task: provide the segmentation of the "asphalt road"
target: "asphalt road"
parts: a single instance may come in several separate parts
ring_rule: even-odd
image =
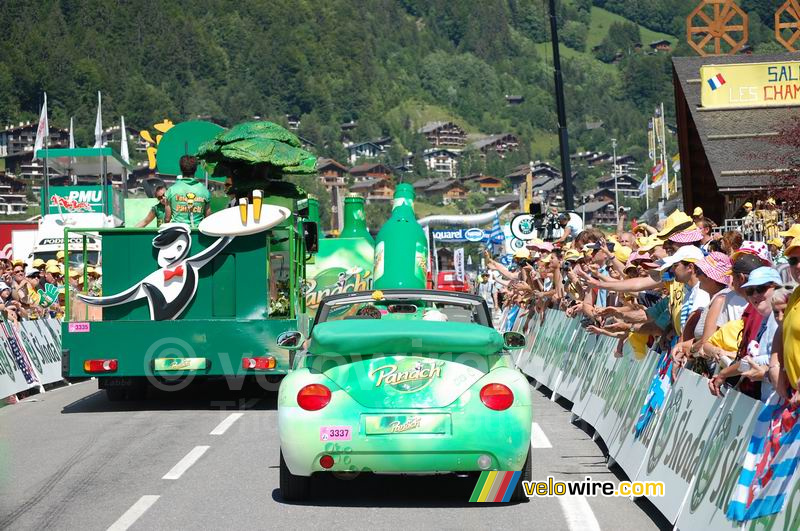
[[[275,395],[262,392],[232,392],[206,383],[177,393],[157,394],[144,402],[110,403],[92,380],[51,391],[0,409],[0,529],[130,529],[393,528],[444,529],[532,528],[551,529],[655,529],[667,525],[650,505],[621,498],[583,497],[534,498],[522,504],[468,504],[474,481],[452,477],[361,476],[349,481],[327,478],[315,485],[317,498],[313,504],[297,505],[283,503],[278,486],[279,449]],[[607,469],[602,451],[586,432],[571,423],[569,411],[540,392],[534,391],[534,417],[538,427],[533,438],[533,479],[583,479],[587,474],[594,479],[619,481],[619,477]]]

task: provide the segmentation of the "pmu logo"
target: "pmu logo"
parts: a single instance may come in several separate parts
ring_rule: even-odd
[[[94,203],[101,203],[102,199],[102,190],[71,190],[68,195],[68,199],[79,202]]]

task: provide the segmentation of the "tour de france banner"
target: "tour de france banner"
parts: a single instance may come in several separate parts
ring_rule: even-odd
[[[318,252],[314,257],[314,262],[306,265],[306,288],[305,292],[306,304],[310,314],[314,314],[321,300],[326,296],[357,291],[369,290],[372,285],[372,272],[374,256],[374,250],[368,241],[362,238],[328,238],[320,240]]]
[[[788,61],[784,62],[713,65],[705,65],[700,68],[701,88],[701,106],[708,109],[719,108],[800,105],[800,61]]]
[[[667,385],[663,402],[654,412],[644,428],[636,432],[642,409],[649,397],[661,354],[652,350],[637,358],[626,343],[621,357],[614,355],[617,344],[615,339],[590,334],[581,328],[579,320],[567,318],[562,312],[548,311],[546,319],[520,311],[512,328],[529,336],[528,346],[517,356],[517,366],[537,383],[548,387],[555,397],[563,397],[571,401],[573,415],[592,426],[608,448],[609,462],[619,465],[631,480],[663,482],[665,495],[649,499],[677,529],[800,530],[800,471],[794,467],[779,484],[773,479],[781,474],[762,473],[761,496],[757,485],[751,486],[750,507],[769,495],[778,494],[784,501],[782,510],[758,517],[766,512],[750,511],[755,516],[738,521],[729,518],[731,502],[743,498],[748,502],[747,488],[743,497],[741,485],[751,476],[742,466],[763,461],[763,452],[746,460],[748,450],[758,438],[758,418],[769,414],[769,406],[729,388],[721,399],[708,393],[707,379],[684,369],[675,381]],[[796,447],[789,432],[782,439],[784,449],[777,457],[778,464],[787,462],[786,451]]]
[[[24,321],[18,323],[0,322],[0,399],[25,390],[61,380],[61,325],[57,319],[42,319],[44,320]]]

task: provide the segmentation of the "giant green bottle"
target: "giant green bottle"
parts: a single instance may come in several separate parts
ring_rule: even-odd
[[[339,236],[341,238],[363,238],[369,242],[371,246],[375,247],[375,240],[367,229],[365,216],[364,203],[364,198],[357,194],[350,194],[345,198],[344,205],[344,225]]]
[[[376,240],[373,289],[426,289],[428,254],[427,240],[424,231],[417,221],[414,212],[415,193],[412,184],[400,183],[395,190],[392,214],[378,233]]]
[[[317,225],[317,232],[319,236],[321,229],[320,211],[319,206],[319,202],[317,198],[309,194],[308,199],[308,221],[315,222]]]

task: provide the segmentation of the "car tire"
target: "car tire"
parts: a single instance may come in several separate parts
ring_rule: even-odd
[[[279,481],[282,499],[286,502],[300,502],[308,500],[310,496],[311,484],[311,477],[298,476],[294,475],[290,472],[280,451],[280,469],[279,471],[280,477]]]
[[[523,481],[532,481],[532,464],[531,459],[532,451],[530,446],[529,446],[526,460],[521,471],[520,478],[510,499],[511,502],[520,502],[527,499],[523,485]]]

